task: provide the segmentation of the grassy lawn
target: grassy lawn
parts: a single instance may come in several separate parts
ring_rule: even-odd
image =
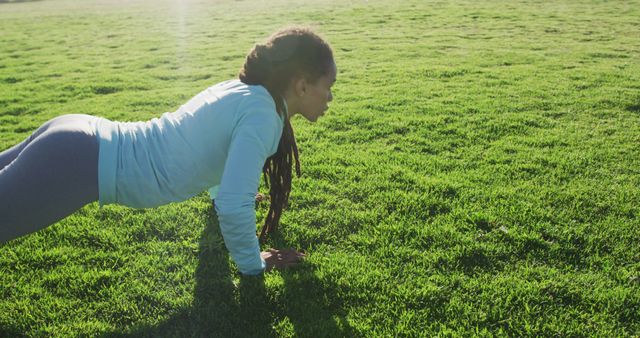
[[[68,113],[85,113],[118,120],[145,120],[175,109],[207,86],[236,76],[250,47],[278,28],[292,23],[312,25],[333,44],[339,71],[330,112],[315,125],[294,118],[304,176],[294,180],[289,209],[283,216],[281,231],[264,246],[304,248],[309,259],[299,268],[266,274],[263,278],[241,278],[225,249],[207,194],[157,209],[140,210],[92,204],[50,228],[0,246],[0,336],[198,336],[275,337],[504,336],[640,336],[640,1],[403,1],[183,0],[139,1],[103,0],[54,0],[29,2],[0,1],[0,151],[20,141],[49,118]],[[267,204],[257,207],[259,220],[266,214]]]

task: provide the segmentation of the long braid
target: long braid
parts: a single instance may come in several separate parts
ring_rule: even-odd
[[[298,150],[294,134],[288,117],[285,114],[285,121],[282,136],[276,154],[268,158],[263,168],[263,173],[265,177],[265,181],[270,190],[270,197],[271,203],[259,238],[263,241],[268,233],[276,231],[283,210],[287,204],[291,188],[292,170],[292,165],[295,160],[296,173],[299,178],[301,174]]]
[[[264,241],[269,233],[277,230],[282,211],[286,207],[291,189],[292,169],[294,162],[297,175],[301,175],[298,150],[286,103],[283,97],[285,91],[295,76],[303,75],[310,80],[316,80],[327,71],[327,65],[333,64],[333,54],[331,48],[324,40],[307,28],[292,27],[277,32],[270,37],[265,44],[257,44],[248,54],[244,65],[240,72],[239,77],[242,82],[251,85],[263,85],[268,91],[274,100],[277,112],[284,120],[282,135],[276,153],[267,159],[263,167],[263,174],[266,184],[269,188],[270,202],[270,207],[260,234],[260,240]]]

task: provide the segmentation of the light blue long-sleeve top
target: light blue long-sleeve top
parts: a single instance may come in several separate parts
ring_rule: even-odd
[[[98,123],[99,151],[99,200],[101,205],[115,203],[137,208],[153,207],[188,199],[207,189],[215,201],[220,226],[225,244],[242,274],[259,274],[265,269],[265,263],[260,256],[260,249],[256,234],[255,198],[265,160],[276,152],[283,128],[283,121],[276,111],[274,100],[264,87],[247,85],[237,80],[230,80],[213,86],[198,94],[177,110],[146,122],[115,122],[103,119]]]

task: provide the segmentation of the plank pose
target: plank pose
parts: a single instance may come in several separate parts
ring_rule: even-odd
[[[115,203],[136,208],[147,208],[185,200],[207,189],[214,200],[222,234],[230,254],[243,274],[258,274],[267,269],[295,264],[302,255],[294,250],[269,250],[261,253],[256,233],[255,198],[262,172],[269,183],[271,204],[262,233],[272,230],[277,226],[291,188],[292,168],[294,161],[299,175],[298,153],[293,131],[289,120],[296,112],[313,122],[323,115],[332,99],[331,87],[335,81],[337,72],[331,48],[323,39],[307,28],[287,28],[274,33],[265,43],[256,45],[249,53],[237,79],[219,83],[198,94],[177,110],[146,122],[117,122],[87,115],[63,115],[47,122],[21,143],[0,153],[0,244],[41,229],[67,216],[87,204],[97,201],[102,205]]]

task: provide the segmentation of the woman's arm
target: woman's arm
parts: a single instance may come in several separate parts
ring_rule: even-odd
[[[222,178],[215,201],[215,205],[222,234],[227,248],[241,273],[251,275],[259,274],[267,268],[267,262],[262,258],[256,233],[255,197],[259,185],[262,169],[266,159],[273,151],[281,135],[278,117],[272,110],[254,110],[242,116],[232,136]]]

